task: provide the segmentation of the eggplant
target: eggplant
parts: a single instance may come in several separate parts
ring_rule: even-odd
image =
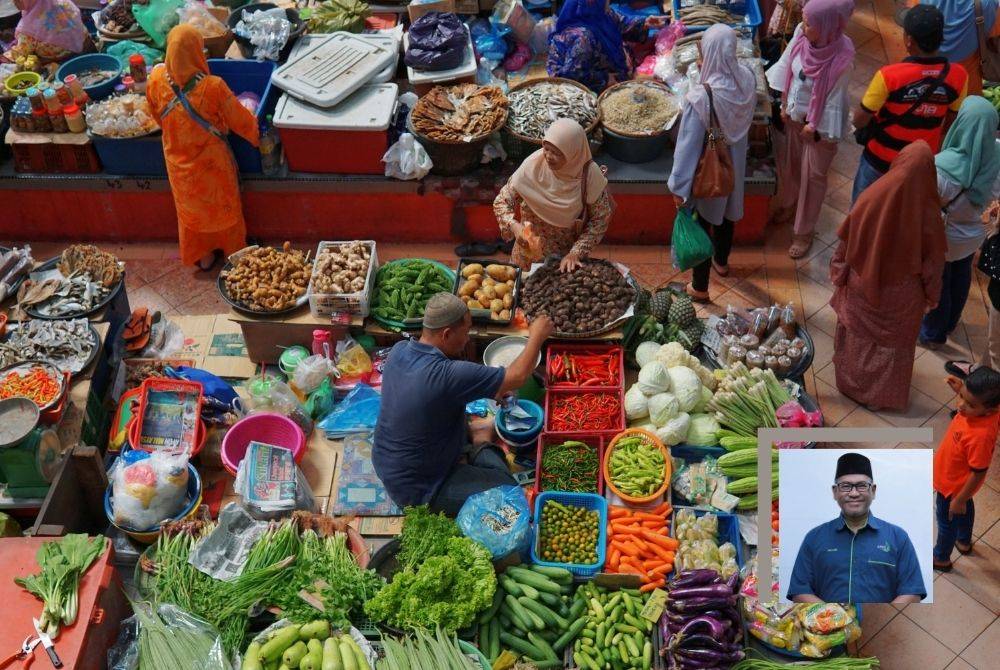
[[[692,619],[682,626],[679,632],[683,635],[688,636],[696,636],[699,634],[707,634],[717,639],[721,639],[731,624],[728,620],[723,621],[703,615]]]
[[[724,583],[728,586],[731,593],[736,593],[739,583],[740,579],[740,575],[739,571],[735,571]]]
[[[709,584],[719,580],[719,575],[717,571],[710,569],[695,569],[682,572],[667,583],[667,587],[668,591],[679,588]]]
[[[671,637],[670,642],[671,648],[680,649],[707,649],[725,653],[729,651],[728,644],[704,634],[685,635],[681,632]]]
[[[727,597],[733,595],[733,591],[725,584],[718,583],[708,585],[694,586],[674,589],[669,592],[668,598],[675,600],[687,600],[693,598]]]
[[[693,648],[689,649],[685,648],[675,648],[671,652],[680,658],[703,662],[705,664],[699,667],[710,667],[724,664],[728,654],[723,651],[709,649]]]
[[[685,600],[668,600],[668,606],[672,611],[681,613],[688,612],[701,612],[714,609],[735,606],[736,602],[736,596],[729,596],[727,597],[698,597]]]

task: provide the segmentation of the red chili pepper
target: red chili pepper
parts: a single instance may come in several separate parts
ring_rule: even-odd
[[[582,393],[570,395],[557,395],[550,404],[549,429],[556,432],[564,432],[574,430],[615,430],[621,428],[621,403],[616,395],[609,393]]]

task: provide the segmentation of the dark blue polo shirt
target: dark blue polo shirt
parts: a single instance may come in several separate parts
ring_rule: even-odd
[[[918,595],[922,599],[927,596],[922,576],[911,540],[902,528],[870,515],[867,525],[854,534],[847,526],[842,516],[816,527],[807,533],[796,557],[787,594],[789,599],[802,594],[813,594],[825,602],[848,603],[887,603],[902,595]]]
[[[429,503],[467,445],[465,406],[469,402],[483,398],[494,398],[499,391],[505,375],[504,368],[487,366],[466,361],[451,360],[434,346],[412,340],[400,342],[393,346],[383,369],[381,408],[373,439],[372,463],[389,496],[399,507]]]

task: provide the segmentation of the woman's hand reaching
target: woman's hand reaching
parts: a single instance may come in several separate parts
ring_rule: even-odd
[[[564,273],[568,273],[572,272],[581,266],[581,262],[579,254],[571,252],[563,257],[560,263],[560,271]]]

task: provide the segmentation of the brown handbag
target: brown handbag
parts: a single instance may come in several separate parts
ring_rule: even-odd
[[[735,175],[730,150],[716,116],[712,91],[708,84],[703,84],[708,96],[710,111],[710,127],[706,129],[702,153],[697,166],[693,181],[691,194],[693,198],[711,198],[728,196],[733,192],[735,185]]]

